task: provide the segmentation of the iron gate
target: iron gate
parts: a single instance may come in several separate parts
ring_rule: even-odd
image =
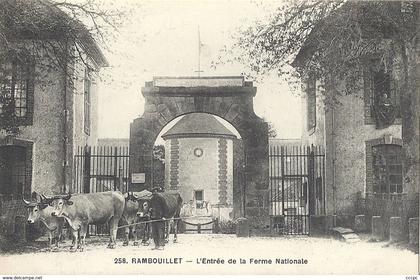
[[[309,234],[309,215],[319,215],[325,213],[325,182],[324,178],[325,170],[325,156],[321,147],[310,145],[312,146],[270,146],[269,153],[269,160],[270,192],[269,196],[270,206],[270,229],[279,232],[277,233],[290,235]]]
[[[73,182],[71,192],[74,193],[85,193],[118,190],[122,192],[126,192],[127,188],[129,173],[129,151],[128,147],[94,146],[92,147],[87,146],[83,147],[78,147],[73,159]]]
[[[122,192],[127,192],[128,181],[129,177],[129,147],[97,146],[85,146],[83,147],[78,147],[73,159],[73,180],[71,193],[93,193],[98,192],[118,190]],[[109,230],[108,225],[94,226],[96,225],[89,225],[89,235],[109,235]]]

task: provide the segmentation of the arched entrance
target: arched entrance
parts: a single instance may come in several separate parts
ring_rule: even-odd
[[[130,126],[130,171],[131,177],[142,178],[144,173],[144,181],[132,180],[131,185],[132,190],[140,190],[151,187],[152,163],[152,153],[155,139],[164,126],[177,117],[190,113],[199,112],[212,114],[220,117],[232,124],[242,137],[244,153],[243,167],[240,171],[244,180],[240,187],[244,195],[241,197],[241,201],[235,201],[236,206],[240,205],[243,207],[234,207],[236,211],[235,216],[245,215],[250,218],[255,217],[259,221],[268,220],[268,200],[267,196],[268,182],[268,125],[255,114],[253,107],[253,98],[257,92],[252,82],[246,82],[243,77],[183,77],[179,78],[167,77],[155,77],[152,81],[147,83],[142,89],[142,93],[145,98],[145,109],[143,115],[132,122]],[[263,225],[269,222],[263,221]]]

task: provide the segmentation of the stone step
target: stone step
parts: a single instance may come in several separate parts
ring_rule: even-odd
[[[332,228],[333,233],[339,234],[337,235],[346,242],[348,243],[352,243],[359,242],[360,240],[359,236],[355,233],[354,232],[352,229],[340,227],[334,227],[336,228]]]
[[[353,242],[359,242],[360,240],[359,236],[357,234],[353,233],[347,233],[342,235],[346,242],[352,243]]]
[[[332,230],[341,234],[351,233],[355,232],[352,229],[348,228],[338,227],[334,227],[336,228],[332,228]]]

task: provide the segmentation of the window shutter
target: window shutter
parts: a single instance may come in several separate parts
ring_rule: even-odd
[[[91,83],[89,74],[88,69],[85,70],[84,87],[84,132],[88,135],[90,135],[90,124],[91,104]]]
[[[392,101],[395,106],[396,112],[396,118],[400,118],[401,117],[400,110],[400,96],[396,81],[395,80],[393,76],[394,75],[391,75],[390,86],[390,93]]]
[[[312,129],[316,126],[316,81],[315,76],[311,75],[308,77],[307,84],[306,92],[307,94],[307,129],[308,131]]]
[[[26,99],[27,105],[27,111],[25,121],[27,126],[28,125],[33,125],[34,102],[34,96],[35,76],[35,64],[33,60],[29,63],[27,70],[27,76],[26,91],[27,101]]]

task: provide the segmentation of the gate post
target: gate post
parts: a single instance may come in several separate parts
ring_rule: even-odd
[[[113,164],[114,184],[114,191],[116,191],[118,187],[117,188],[118,180],[118,162],[118,148],[116,147],[114,147],[114,155],[113,159],[114,163]]]
[[[120,166],[118,173],[118,188],[121,192],[125,193],[129,191],[125,188],[123,181],[123,170]]]
[[[281,146],[281,181],[281,188],[282,208],[282,215],[286,214],[285,213],[285,206],[284,199],[285,201],[284,183],[285,183],[284,180],[285,171],[284,168],[284,148],[285,147]]]
[[[89,193],[90,191],[90,173],[91,151],[91,147],[86,145],[84,148],[83,159],[84,159],[83,178],[83,193]]]
[[[314,170],[315,164],[315,159],[314,152],[312,147],[307,147],[308,163],[308,194],[309,198],[308,205],[308,209],[309,215],[315,215],[316,205],[315,189]]]

